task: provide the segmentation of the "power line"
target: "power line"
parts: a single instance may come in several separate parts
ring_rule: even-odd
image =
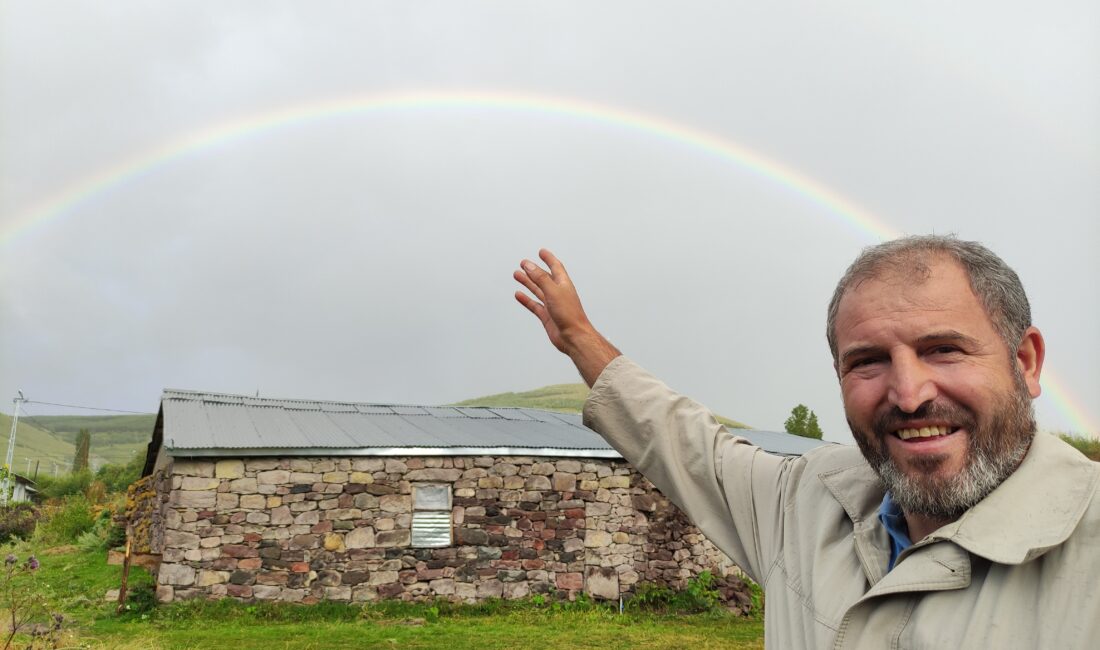
[[[108,412],[132,414],[148,415],[150,413],[125,410],[105,408],[74,405],[27,400],[26,399],[25,404],[34,404],[45,405],[69,408],[90,410]]]

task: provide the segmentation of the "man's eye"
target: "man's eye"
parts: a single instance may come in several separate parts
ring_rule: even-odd
[[[959,352],[959,348],[953,345],[943,345],[932,348],[931,352],[934,354],[950,354],[954,353]]]

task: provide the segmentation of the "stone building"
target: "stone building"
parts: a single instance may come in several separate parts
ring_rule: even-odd
[[[520,408],[424,407],[273,399],[168,390],[163,396],[142,480],[131,491],[135,550],[159,557],[157,596],[160,601],[199,597],[315,602],[325,600],[520,598],[535,593],[571,598],[582,592],[597,598],[617,599],[645,581],[680,587],[704,569],[721,578],[738,571],[674,506],[575,415]],[[796,455],[822,443],[783,434],[743,430],[743,434],[768,450]]]

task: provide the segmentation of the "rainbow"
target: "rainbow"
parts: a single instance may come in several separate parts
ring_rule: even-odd
[[[552,96],[501,92],[435,91],[389,93],[336,98],[279,108],[201,127],[126,158],[62,187],[51,196],[31,206],[0,226],[0,251],[20,235],[59,219],[78,205],[180,158],[197,154],[226,143],[297,125],[345,116],[416,110],[474,109],[493,111],[515,111],[572,118],[603,124],[614,128],[643,133],[711,154],[767,179],[818,205],[863,236],[869,235],[880,240],[894,237],[899,234],[869,212],[816,180],[731,140],[663,118],[605,105]]]
[[[715,156],[776,184],[817,205],[858,235],[879,240],[894,238],[900,234],[875,215],[815,179],[732,140],[658,116],[651,115],[602,104],[561,97],[526,93],[477,91],[408,91],[334,98],[278,108],[200,127],[120,160],[72,182],[0,224],[0,252],[20,237],[73,213],[75,208],[106,192],[132,182],[176,160],[201,153],[224,144],[286,128],[332,118],[414,110],[476,109],[486,111],[513,111],[577,119],[648,135]],[[1077,431],[1096,434],[1100,432],[1060,380],[1048,370],[1043,374],[1047,396]]]

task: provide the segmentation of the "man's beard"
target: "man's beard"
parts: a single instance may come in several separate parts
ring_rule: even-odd
[[[923,405],[913,413],[907,414],[894,407],[876,417],[872,425],[872,432],[859,431],[848,419],[854,436],[863,454],[903,512],[948,521],[954,520],[983,499],[1013,473],[1028,451],[1036,428],[1032,401],[1018,371],[1015,377],[1015,389],[996,405],[991,420],[980,425],[976,414],[968,408],[954,403],[931,403]],[[942,421],[968,431],[968,446],[963,468],[953,476],[937,476],[936,471],[946,459],[943,455],[910,461],[912,468],[922,473],[910,476],[903,472],[889,455],[885,438],[914,420]]]

